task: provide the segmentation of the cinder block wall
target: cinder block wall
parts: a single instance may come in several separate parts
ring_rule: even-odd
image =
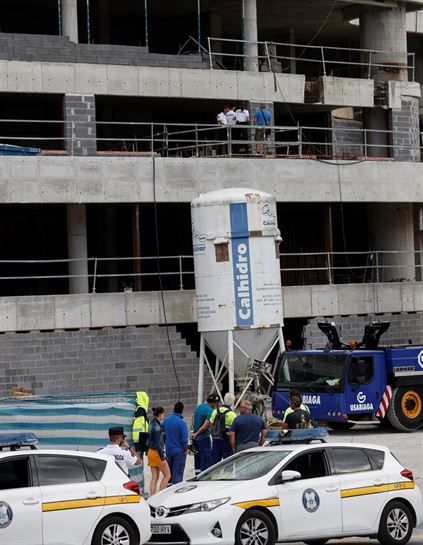
[[[165,328],[156,326],[142,328],[130,327],[117,329],[109,328],[98,330],[57,331],[51,332],[9,333],[0,335],[0,396],[9,396],[14,386],[27,388],[35,394],[47,395],[78,393],[146,390],[150,396],[150,406],[161,405],[168,409],[172,408],[178,397],[176,382],[168,347]],[[189,407],[195,406],[197,397],[198,358],[174,327],[170,327],[170,336],[175,360],[181,385],[181,400]]]
[[[208,59],[204,59],[199,55],[194,54],[184,55],[170,55],[149,53],[145,47],[104,44],[76,44],[70,41],[68,37],[51,35],[0,33],[0,59],[7,60],[53,62],[104,64],[143,66],[168,66],[180,68],[205,69],[209,68]]]
[[[391,325],[387,331],[381,338],[381,345],[400,344],[408,344],[409,339],[414,344],[418,344],[423,343],[423,312],[407,313],[375,315],[361,315],[342,317],[334,317],[327,320],[336,323],[340,337],[346,343],[353,339],[358,341],[362,340],[365,325],[372,321],[389,321]],[[327,338],[318,328],[318,322],[325,321],[323,318],[312,318],[303,329],[304,347],[307,349],[323,348],[327,342]]]
[[[419,120],[419,99],[412,97],[403,97],[401,102],[402,106],[400,110],[392,109],[391,122],[393,151],[393,159],[400,161],[420,161]]]

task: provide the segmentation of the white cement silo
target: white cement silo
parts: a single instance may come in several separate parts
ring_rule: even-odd
[[[253,360],[264,361],[278,341],[283,350],[283,339],[282,334],[283,316],[279,253],[280,233],[277,226],[276,203],[273,195],[250,189],[232,188],[206,193],[191,202],[191,207],[198,329],[201,333],[199,399],[203,397],[202,385],[204,364],[208,367],[216,387],[224,373],[229,372],[229,388],[233,393],[235,377],[246,377],[249,362]],[[216,361],[211,366],[205,355],[206,343],[216,356]]]

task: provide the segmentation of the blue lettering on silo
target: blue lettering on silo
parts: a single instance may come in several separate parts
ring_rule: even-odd
[[[254,324],[254,314],[252,294],[252,281],[250,259],[250,252],[247,209],[247,205],[243,203],[230,204],[231,239],[232,241],[232,260],[234,287],[236,318],[236,326],[249,326]]]

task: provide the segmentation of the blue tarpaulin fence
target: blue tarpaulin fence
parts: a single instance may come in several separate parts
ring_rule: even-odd
[[[108,428],[122,425],[126,434],[131,438],[132,423],[136,406],[134,394],[124,393],[100,393],[74,396],[70,395],[62,396],[37,396],[0,399],[0,433],[34,433],[39,439],[38,448],[45,448],[96,451],[108,443]],[[137,466],[131,473],[131,477],[139,482],[143,489],[143,477],[142,466]]]
[[[0,143],[0,155],[37,155],[41,153],[41,149],[37,148],[3,144]]]

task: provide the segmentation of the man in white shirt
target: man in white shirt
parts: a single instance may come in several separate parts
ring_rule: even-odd
[[[248,143],[243,141],[247,141],[249,136],[247,128],[240,128],[235,131],[236,138],[233,139],[240,141],[236,148],[237,153],[246,153],[248,150]],[[239,108],[236,111],[236,126],[246,126],[250,124],[250,116],[249,112],[246,108],[245,103],[241,103]]]
[[[229,107],[228,111],[226,112],[227,124],[229,126],[234,126],[236,123],[236,113],[234,109],[234,107]]]
[[[110,444],[99,450],[98,453],[114,456],[116,462],[127,475],[130,468],[141,464],[141,460],[134,448],[129,446],[126,440],[126,436],[124,433],[123,427],[114,427],[109,429],[109,434]]]
[[[217,131],[217,140],[228,140],[229,135],[228,130],[229,132],[228,125],[228,119],[227,115],[230,110],[229,106],[224,106],[223,111],[217,115],[217,123],[222,127],[226,127],[226,131],[221,128]],[[227,146],[225,144],[219,145],[217,147],[218,151],[222,147],[222,153],[225,154]]]
[[[227,106],[226,105],[223,109],[223,111],[218,114],[217,117],[217,123],[220,125],[228,126],[227,112],[231,109]]]

